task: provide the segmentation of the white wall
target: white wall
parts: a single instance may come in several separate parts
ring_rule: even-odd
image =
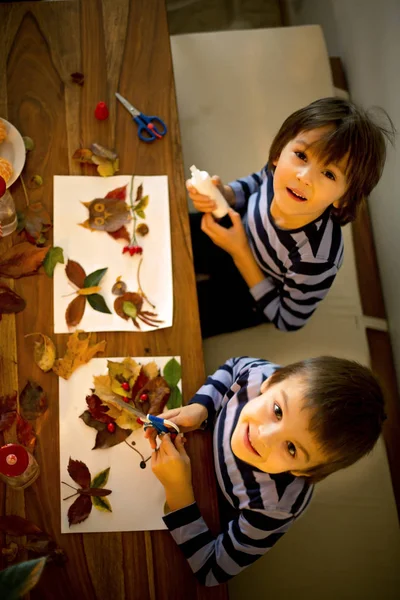
[[[318,24],[322,26],[330,56],[340,56],[346,72],[352,100],[366,107],[378,105],[386,109],[399,132],[396,142],[397,149],[390,148],[383,177],[370,198],[369,205],[393,349],[395,357],[397,376],[400,383],[400,192],[400,1],[393,0],[287,0],[291,25]]]

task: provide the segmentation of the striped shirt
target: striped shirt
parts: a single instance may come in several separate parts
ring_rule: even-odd
[[[331,219],[329,206],[318,219],[298,229],[284,230],[276,226],[271,215],[271,204],[274,196],[273,181],[273,174],[266,165],[260,172],[230,183],[236,197],[235,209],[244,216],[244,224],[251,249],[258,265],[267,277],[249,290],[252,295],[260,311],[280,330],[291,331],[301,328],[311,316],[319,303],[328,292],[343,261],[343,240],[340,225]]]
[[[244,357],[230,359],[211,376],[207,380],[190,402],[203,404],[208,409],[208,423],[213,429],[213,449],[215,470],[219,487],[233,517],[221,533],[216,538],[209,530],[196,503],[170,513],[163,518],[174,539],[181,549],[198,580],[206,586],[214,586],[227,581],[268,551],[286,532],[305,509],[311,499],[313,486],[308,484],[305,478],[296,477],[288,473],[270,475],[240,460],[232,453],[230,441],[241,411],[248,401],[260,395],[261,384],[279,367],[264,360]]]

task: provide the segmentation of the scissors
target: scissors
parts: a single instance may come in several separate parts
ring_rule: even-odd
[[[131,405],[124,402],[118,398],[114,398],[114,403],[119,406],[124,410],[132,413],[135,417],[141,421],[143,425],[145,430],[150,427],[152,427],[157,430],[157,434],[164,433],[172,433],[172,435],[179,433],[180,431],[179,427],[174,423],[168,419],[164,419],[154,415],[146,414],[135,407]]]
[[[137,109],[128,101],[118,93],[115,94],[117,98],[128,111],[138,126],[138,135],[139,139],[145,142],[151,142],[162,138],[167,132],[167,126],[158,116],[146,116]]]

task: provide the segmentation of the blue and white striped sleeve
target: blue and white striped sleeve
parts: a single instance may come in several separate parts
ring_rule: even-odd
[[[236,357],[230,359],[216,370],[215,373],[207,378],[205,383],[192,398],[188,404],[193,404],[197,403],[205,406],[208,412],[208,422],[213,425],[215,416],[221,405],[226,394],[239,375],[245,368],[254,363],[259,363],[259,359],[247,357]]]
[[[265,316],[268,321],[274,323],[277,329],[284,331],[294,331],[303,327],[314,312],[318,304],[326,295],[332,285],[338,271],[337,265],[330,262],[308,262],[302,261],[292,265],[291,269],[286,272],[283,282],[281,283],[271,278],[266,278],[255,286],[250,288],[250,292],[255,300],[259,309]]]
[[[239,211],[246,208],[249,199],[251,195],[258,191],[263,181],[267,175],[267,171],[268,165],[265,165],[261,171],[250,175],[244,178],[239,179],[227,184],[231,187],[235,194],[235,204],[234,206],[235,210]]]
[[[226,531],[214,538],[201,515],[197,503],[167,514],[163,519],[175,541],[181,549],[193,572],[201,584],[208,586],[215,586],[229,580],[268,551],[286,532],[294,521],[293,515],[282,511],[271,511],[243,510],[235,520],[230,521]]]

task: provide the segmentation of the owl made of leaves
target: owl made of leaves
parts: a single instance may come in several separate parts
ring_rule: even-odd
[[[81,203],[89,210],[89,218],[80,226],[97,231],[105,231],[109,233],[115,232],[127,224],[131,220],[131,216],[129,208],[124,199],[116,198],[99,198],[89,202],[85,202]]]

